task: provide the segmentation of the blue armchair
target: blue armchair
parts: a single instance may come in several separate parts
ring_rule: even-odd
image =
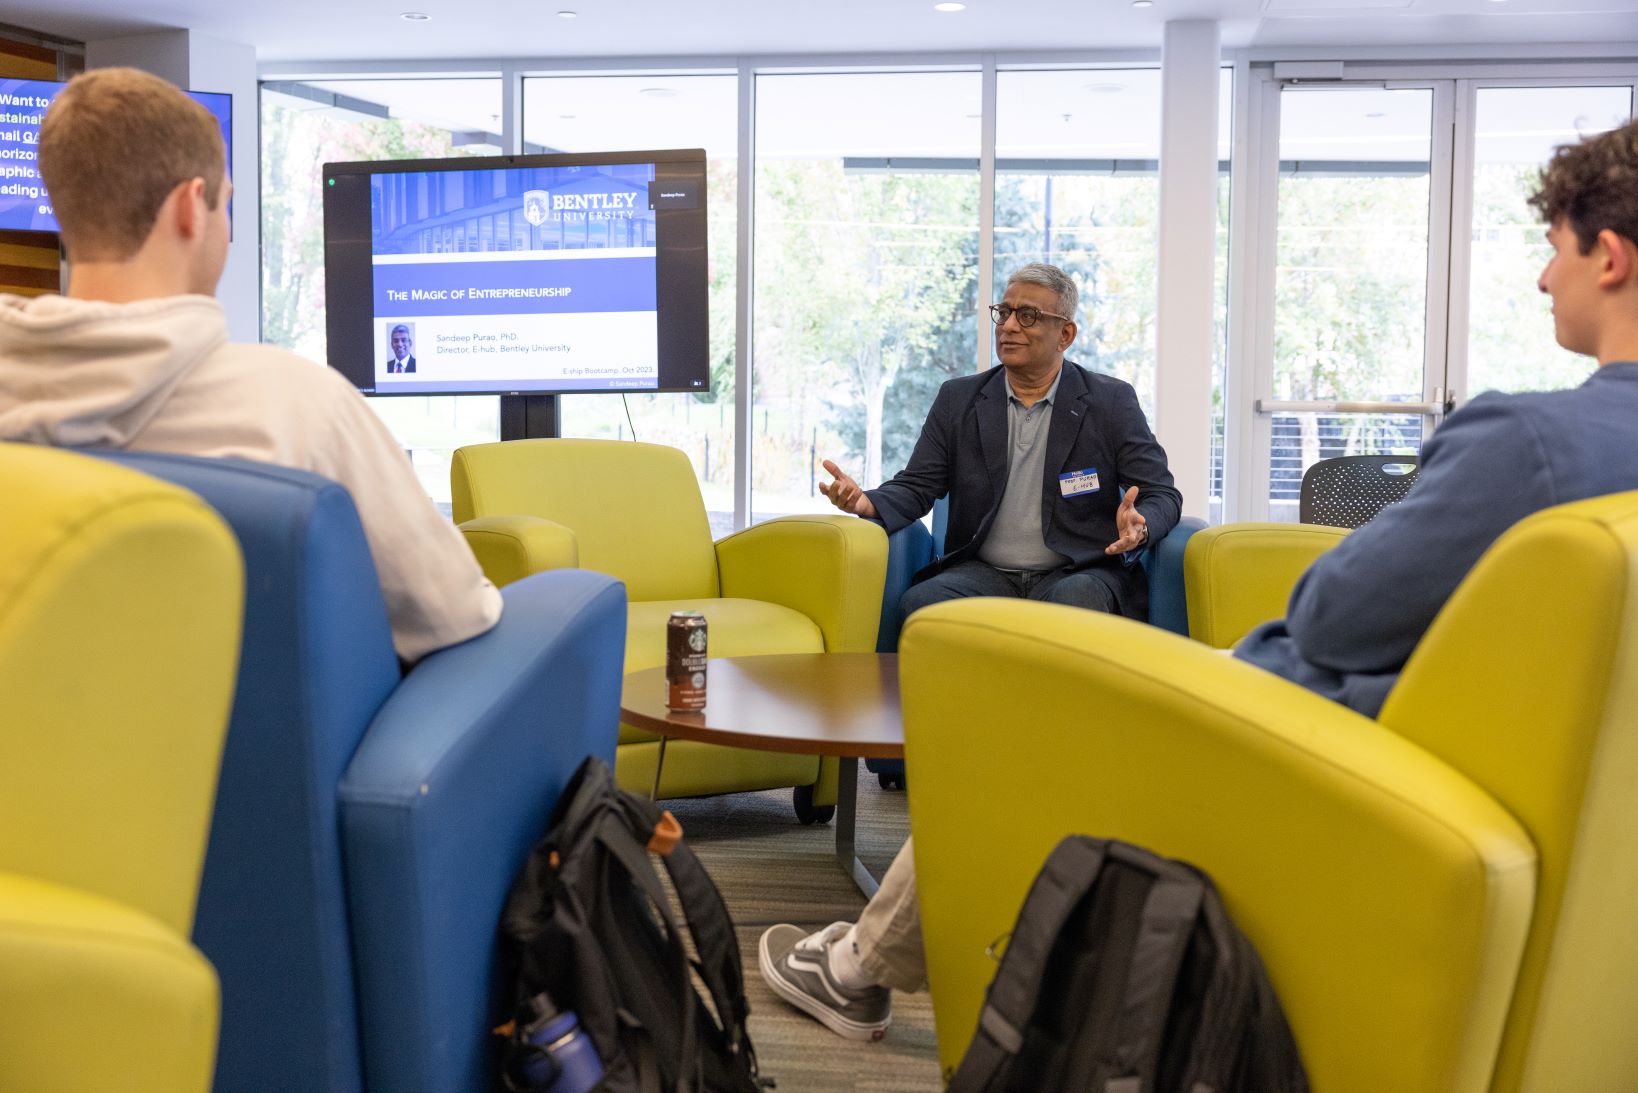
[[[245,557],[247,596],[241,667],[206,860],[194,940],[219,971],[224,995],[216,1093],[281,1090],[321,1093],[486,1091],[492,1087],[487,1032],[499,1019],[506,987],[495,957],[496,928],[508,888],[568,778],[588,753],[614,762],[625,619],[624,589],[610,577],[572,569],[539,574],[507,586],[501,623],[484,635],[428,656],[401,677],[371,557],[348,493],[325,478],[267,465],[151,454],[98,453],[194,491],[219,511],[238,537]]]
[[[895,652],[904,621],[899,600],[912,583],[915,574],[943,554],[949,502],[943,497],[934,505],[931,531],[922,522],[915,522],[890,535],[887,569],[876,649],[880,652]],[[1164,537],[1151,543],[1140,558],[1149,578],[1150,624],[1184,636],[1189,636],[1183,562],[1188,537],[1207,526],[1204,520],[1186,516]],[[904,761],[895,759],[865,761],[867,769],[876,774],[883,788],[905,788]]]

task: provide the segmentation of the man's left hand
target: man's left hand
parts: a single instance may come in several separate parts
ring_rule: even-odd
[[[1121,554],[1141,547],[1148,542],[1147,520],[1134,507],[1139,491],[1136,486],[1127,488],[1116,514],[1116,524],[1120,538],[1106,548],[1105,553],[1110,555]]]

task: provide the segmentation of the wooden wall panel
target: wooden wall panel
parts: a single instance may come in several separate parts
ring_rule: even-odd
[[[0,293],[31,295],[58,291],[60,267],[55,235],[32,232],[0,231]]]

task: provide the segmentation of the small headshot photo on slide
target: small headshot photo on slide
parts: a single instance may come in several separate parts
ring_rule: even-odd
[[[387,343],[390,348],[390,355],[385,367],[388,373],[416,373],[416,359],[414,355],[414,323],[395,322],[387,325],[386,331]]]

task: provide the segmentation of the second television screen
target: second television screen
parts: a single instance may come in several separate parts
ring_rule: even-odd
[[[364,391],[379,394],[604,391],[705,391],[708,385],[703,151],[523,156],[433,161],[327,164],[324,169],[329,361]]]

